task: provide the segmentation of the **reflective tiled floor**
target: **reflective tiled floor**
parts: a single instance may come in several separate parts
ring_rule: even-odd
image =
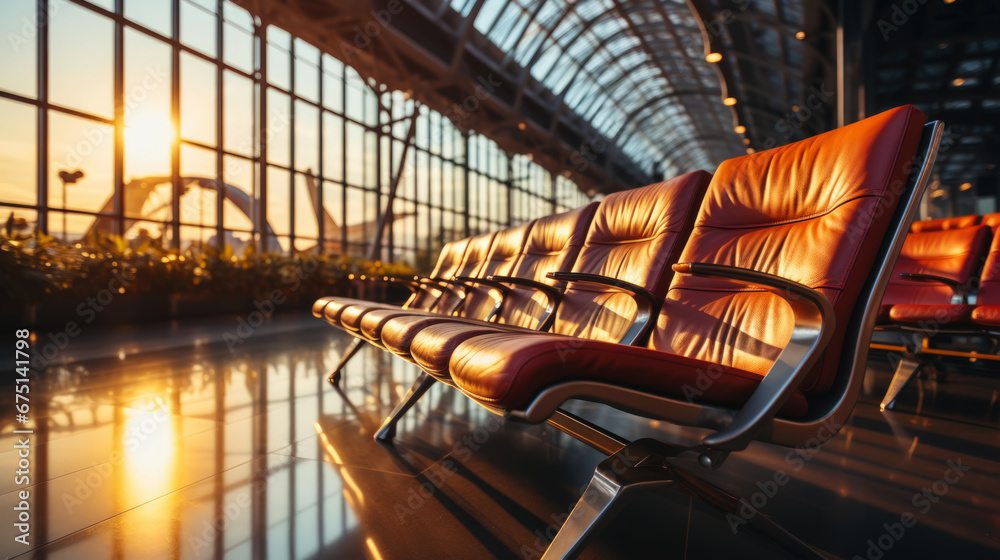
[[[341,392],[324,380],[350,339],[311,317],[283,317],[231,351],[221,338],[236,322],[220,319],[185,328],[169,325],[91,333],[66,348],[64,364],[51,367],[32,384],[31,546],[14,543],[13,510],[19,502],[12,474],[17,468],[13,414],[5,403],[0,438],[0,553],[40,558],[372,558],[537,558],[586,485],[602,455],[548,427],[505,424],[446,386],[436,386],[403,420],[393,446],[376,445],[371,434],[418,374],[416,368],[371,347],[349,364]],[[871,364],[865,397],[846,428],[815,452],[797,455],[777,446],[755,444],[716,471],[704,471],[687,458],[688,467],[756,505],[765,514],[832,558],[996,558],[1000,547],[1000,444],[996,380],[942,369],[937,379],[906,388],[895,412],[880,413],[876,405],[889,380],[889,363],[878,357]],[[786,558],[783,549],[743,527],[734,532],[723,514],[666,490],[641,497],[601,533],[582,558]],[[628,437],[683,438],[676,428],[630,417],[597,405],[576,402],[571,410]],[[779,469],[792,477],[775,491],[765,491]],[[916,525],[898,530],[902,514],[912,515]],[[962,465],[957,481],[949,465]]]

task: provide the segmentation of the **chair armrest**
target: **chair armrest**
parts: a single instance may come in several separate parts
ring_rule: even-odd
[[[453,279],[466,285],[467,289],[471,288],[472,284],[478,284],[486,286],[500,293],[500,297],[494,297],[495,303],[493,308],[483,321],[492,322],[499,313],[507,295],[512,290],[508,286],[492,280],[484,278],[477,278],[466,276],[457,276]]]
[[[950,278],[933,275],[914,273],[900,273],[900,277],[916,281],[930,282],[939,283],[947,286],[952,289],[953,295],[959,297],[961,305],[968,303],[968,291],[965,285],[958,281]]]
[[[542,331],[546,331],[551,325],[554,320],[554,313],[562,297],[562,293],[559,289],[547,284],[528,279],[508,276],[488,276],[487,280],[500,283],[511,284],[541,292],[546,298],[546,306],[544,311],[538,319],[538,325],[535,330]]]
[[[465,276],[454,276],[454,281],[459,282],[467,286],[471,284],[476,283],[491,287],[500,292],[502,296],[506,296],[512,290],[509,287],[499,282],[486,278],[477,278]]]
[[[393,277],[389,277],[389,282],[402,284],[412,292],[424,291],[433,297],[440,297],[431,292],[432,288],[444,292],[448,292],[454,295],[457,295],[455,291],[450,288],[443,282],[440,279],[415,276],[411,278]]]
[[[651,329],[653,324],[652,319],[659,309],[660,303],[652,293],[643,287],[621,280],[596,274],[564,272],[550,272],[546,276],[558,281],[592,284],[615,288],[630,295],[637,305],[637,314],[630,327],[619,341],[620,344],[633,345],[642,341]]]
[[[798,283],[769,274],[725,265],[690,263],[673,264],[674,271],[681,274],[726,279],[742,289],[753,288],[769,292],[782,297],[790,306],[794,314],[794,326],[791,338],[761,382],[738,412],[730,425],[703,438],[702,444],[711,450],[727,452],[744,449],[771,421],[818,360],[833,334],[835,326],[834,310],[828,298],[818,291]]]

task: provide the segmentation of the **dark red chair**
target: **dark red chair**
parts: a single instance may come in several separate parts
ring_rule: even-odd
[[[719,467],[728,455],[757,440],[798,447],[832,437],[849,416],[860,391],[871,336],[882,297],[927,182],[941,134],[940,122],[922,128],[923,115],[913,107],[902,107],[810,139],[721,163],[711,183],[646,349],[556,335],[485,334],[460,343],[450,359],[450,374],[455,385],[474,401],[511,419],[534,423],[545,422],[611,455],[598,468],[590,485],[543,558],[571,558],[632,491],[660,486],[686,492],[732,514],[748,505],[691,472],[677,467],[671,459],[685,452],[696,452],[703,467]],[[596,401],[649,418],[712,430],[695,445],[681,445],[646,439],[630,442],[559,408],[570,398]],[[801,555],[819,555],[762,515],[753,515],[747,522]],[[915,157],[919,173],[906,180]]]
[[[968,216],[952,217],[919,221],[913,223],[911,227],[911,233],[943,231],[966,228],[979,225],[982,217],[977,215],[966,215]]]

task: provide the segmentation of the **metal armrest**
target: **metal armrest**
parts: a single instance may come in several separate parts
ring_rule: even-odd
[[[900,273],[900,277],[916,281],[931,282],[943,284],[951,288],[954,296],[960,297],[960,304],[966,304],[968,301],[968,291],[965,285],[958,281],[950,278],[933,275],[914,273]]]
[[[501,294],[499,297],[495,297],[495,304],[493,308],[484,320],[491,323],[499,313],[507,295],[512,290],[508,286],[492,280],[484,278],[477,278],[466,276],[457,276],[453,279],[464,284],[470,289],[473,283],[491,287],[491,293],[494,289]]]
[[[535,330],[542,331],[546,331],[551,325],[554,320],[554,312],[562,298],[562,293],[559,289],[547,284],[528,279],[508,276],[488,276],[487,280],[500,283],[511,284],[535,290],[543,294],[546,298],[546,305],[545,310],[538,319],[538,325]]]
[[[432,297],[438,298],[439,296],[434,294],[431,290],[435,289],[443,292],[447,292],[457,296],[454,290],[435,279],[431,278],[415,276],[411,278],[389,277],[389,282],[401,284],[415,294],[420,291],[425,291]]]
[[[390,277],[388,281],[404,285],[415,296],[422,291],[428,294],[429,297],[433,298],[433,303],[424,308],[432,310],[442,301],[445,294],[450,294],[461,302],[464,295],[457,290],[448,286],[453,285],[461,286],[445,279],[413,276],[412,278]],[[441,311],[446,314],[451,313],[454,309]]]
[[[564,272],[550,272],[546,276],[555,280],[570,282],[593,284],[616,288],[630,295],[637,305],[637,312],[632,324],[619,341],[619,344],[632,345],[643,340],[653,325],[652,319],[661,304],[650,291],[640,286],[625,281],[596,274]]]
[[[455,276],[454,280],[467,286],[474,283],[485,285],[495,289],[501,293],[501,296],[505,296],[512,290],[509,287],[499,282],[486,278],[477,278],[465,276]]]
[[[793,281],[765,273],[723,265],[691,263],[673,265],[674,272],[730,280],[741,289],[752,288],[770,292],[783,298],[790,306],[794,314],[794,326],[791,338],[759,385],[736,415],[731,424],[715,433],[704,437],[702,442],[708,449],[726,452],[744,449],[773,419],[777,412],[816,363],[832,336],[835,326],[834,310],[828,298],[818,291]]]

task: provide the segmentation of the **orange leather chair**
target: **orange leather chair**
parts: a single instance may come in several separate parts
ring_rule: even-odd
[[[451,309],[455,304],[453,299],[459,297],[450,286],[447,279],[452,277],[459,271],[469,244],[469,238],[444,244],[437,263],[429,278],[407,280],[393,279],[409,287],[412,293],[401,308],[423,310],[442,309]],[[341,312],[349,306],[364,305],[370,306],[374,309],[400,307],[353,298],[332,296],[318,299],[312,306],[312,315],[325,320],[338,327]],[[362,347],[364,341],[356,338],[345,351],[340,362],[329,377],[332,382],[339,382],[342,369]]]
[[[1000,333],[1000,232],[996,232],[994,236],[990,251],[983,269],[976,307],[973,311],[971,317],[973,323],[980,326],[985,327],[995,333]],[[1000,229],[1000,214],[994,214],[997,218],[997,228]]]
[[[577,227],[568,228],[560,220],[533,230],[539,234],[536,242],[530,243],[516,269],[517,277],[490,276],[489,281],[511,284],[515,287],[504,299],[497,323],[466,321],[450,318],[424,318],[416,316],[396,316],[381,330],[383,344],[399,356],[416,361],[424,371],[377,432],[376,439],[386,441],[393,437],[396,423],[437,379],[449,383],[448,366],[451,352],[464,341],[486,333],[506,333],[519,338],[529,338],[540,334],[525,327],[546,328],[553,304],[557,304],[551,331],[562,335],[630,344],[644,340],[651,326],[650,319],[662,298],[673,274],[670,266],[674,263],[691,230],[694,215],[711,176],[701,170],[659,184],[608,195],[598,206],[588,231]],[[579,247],[585,231],[587,236],[577,258],[562,260],[558,269],[552,269],[551,248],[560,246],[562,237],[572,240],[568,245]],[[538,294],[514,298],[518,288],[540,288],[545,304],[538,302]],[[570,282],[564,293],[558,292],[553,282]],[[543,306],[546,312],[536,320],[534,310]],[[539,251],[538,242],[551,249]]]
[[[929,343],[938,334],[975,333],[980,330],[972,316],[988,319],[992,308],[988,304],[992,298],[989,266],[985,267],[977,301],[983,307],[969,304],[968,296],[975,290],[979,271],[983,266],[992,233],[989,226],[982,225],[955,229],[940,229],[910,233],[895,267],[889,289],[880,309],[880,331],[903,331],[910,340],[907,346],[897,347],[881,344],[875,347],[896,351],[903,355],[896,367],[893,377],[880,405],[881,410],[891,409],[903,388],[941,352]],[[953,353],[957,351],[949,347],[946,352]]]
[[[480,275],[473,283],[495,288],[504,294],[493,323],[447,317],[398,316],[390,319],[380,331],[368,330],[371,335],[380,336],[386,349],[403,358],[412,361],[411,344],[416,335],[426,329],[447,323],[468,327],[476,326],[483,328],[548,329],[552,315],[561,298],[561,291],[555,282],[545,277],[550,272],[568,272],[575,264],[598,206],[596,202],[577,210],[536,220],[524,246],[513,266],[503,270],[495,269]],[[465,317],[477,317],[477,314],[469,314]]]
[[[476,402],[513,420],[546,422],[610,454],[598,467],[592,482],[547,551],[545,558],[571,558],[631,491],[663,485],[694,495],[731,514],[746,504],[689,471],[674,468],[673,458],[685,452],[696,452],[703,467],[719,467],[730,452],[744,449],[754,438],[795,447],[831,437],[847,419],[860,391],[871,334],[884,290],[926,184],[942,129],[939,122],[922,128],[923,115],[913,107],[902,107],[800,142],[723,162],[712,179],[646,349],[552,334],[526,336],[510,333],[485,334],[465,341],[454,350],[449,369],[454,385]],[[693,446],[646,440],[630,442],[560,409],[570,398],[595,401],[650,418],[714,430]],[[816,554],[810,548],[758,514],[749,521],[799,554]],[[917,153],[923,154],[915,180],[907,182],[907,172]]]
[[[910,233],[905,241],[902,252],[895,266],[890,286],[880,308],[880,323],[892,323],[911,326],[933,323],[937,325],[960,325],[969,323],[973,308],[967,302],[990,241],[991,229],[983,225],[958,229],[944,229]]]
[[[693,225],[693,219],[711,177],[707,172],[699,171],[657,184],[609,195],[601,202],[571,273],[546,278],[548,271],[529,262],[539,280],[553,282],[578,278],[590,282],[572,281],[560,298],[550,332],[574,337],[628,344],[643,342],[642,322],[633,330],[641,306],[659,306],[673,275],[670,266],[675,263]],[[477,335],[501,330],[500,326],[457,324],[443,324],[425,329],[416,335],[411,346],[412,356],[424,371],[444,380],[448,380],[448,363],[452,352],[458,344]],[[508,308],[507,301],[499,323],[526,326],[517,319],[522,307],[515,302]],[[649,316],[653,310],[648,308],[644,313]]]
[[[966,215],[968,216],[952,217],[919,221],[913,223],[911,227],[911,233],[942,231],[972,227],[980,224],[982,217],[977,215]]]

